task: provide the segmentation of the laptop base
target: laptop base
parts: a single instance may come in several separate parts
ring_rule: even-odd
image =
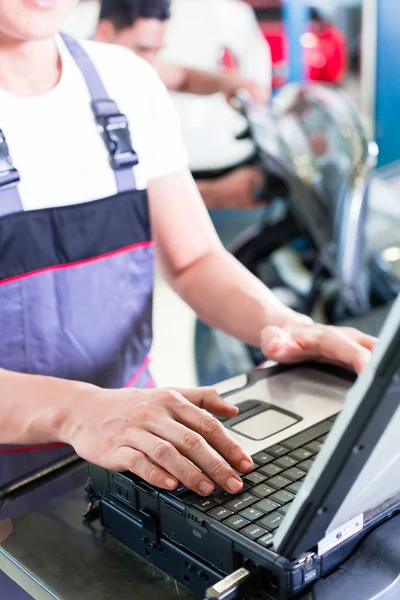
[[[171,498],[138,480],[91,466],[92,485],[100,501],[101,521],[106,532],[139,555],[187,587],[202,598],[209,587],[241,567],[253,571],[255,591],[260,598],[271,600],[289,600],[300,595],[319,579],[328,575],[348,558],[365,535],[379,524],[392,516],[400,507],[400,503],[380,512],[376,518],[369,521],[368,526],[338,547],[320,557],[315,553],[311,552],[295,561],[290,561],[269,549],[259,549],[249,541],[238,538],[237,542],[232,542],[211,527],[206,527],[178,500]]]

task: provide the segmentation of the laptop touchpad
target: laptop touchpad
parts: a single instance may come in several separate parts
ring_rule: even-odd
[[[262,440],[273,435],[290,426],[298,422],[299,421],[295,418],[271,408],[259,414],[253,416],[236,424],[231,426],[232,430],[233,430],[255,440]]]

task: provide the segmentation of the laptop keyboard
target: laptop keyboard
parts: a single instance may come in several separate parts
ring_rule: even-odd
[[[270,547],[273,541],[273,537],[290,508],[292,503],[326,438],[335,420],[335,416],[252,456],[255,467],[251,473],[242,476],[244,487],[240,494],[232,495],[222,490],[216,490],[212,496],[206,498],[190,493],[183,486],[176,490],[176,495],[183,497],[186,503],[226,526],[265,547]]]

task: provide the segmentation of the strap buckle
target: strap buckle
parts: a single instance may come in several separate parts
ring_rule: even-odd
[[[13,185],[17,184],[20,180],[19,173],[13,166],[11,159],[7,142],[3,133],[0,128],[0,187],[6,186]]]
[[[117,170],[136,167],[139,162],[138,157],[133,148],[130,134],[128,121],[125,115],[119,112],[117,105],[111,100],[101,100],[93,101],[91,105],[97,123],[101,126],[103,138],[110,157],[110,162],[113,170]]]

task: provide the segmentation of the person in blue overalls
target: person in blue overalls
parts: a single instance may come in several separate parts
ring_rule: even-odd
[[[176,117],[169,96],[152,68],[124,48],[91,42],[81,44],[57,33],[77,0],[0,0],[0,445],[0,485],[74,450],[83,458],[111,470],[129,470],[162,489],[173,489],[181,482],[201,495],[210,495],[216,484],[234,494],[243,486],[234,469],[245,473],[252,468],[251,460],[210,413],[221,416],[235,413],[211,390],[156,390],[147,365],[152,336],[153,258],[156,251],[170,285],[193,307],[203,320],[252,345],[260,345],[267,357],[286,363],[314,359],[337,362],[360,371],[368,362],[375,340],[356,331],[323,327],[288,309],[224,250],[212,227],[203,202],[190,175]],[[8,580],[0,576],[0,597],[12,600],[20,597]]]

